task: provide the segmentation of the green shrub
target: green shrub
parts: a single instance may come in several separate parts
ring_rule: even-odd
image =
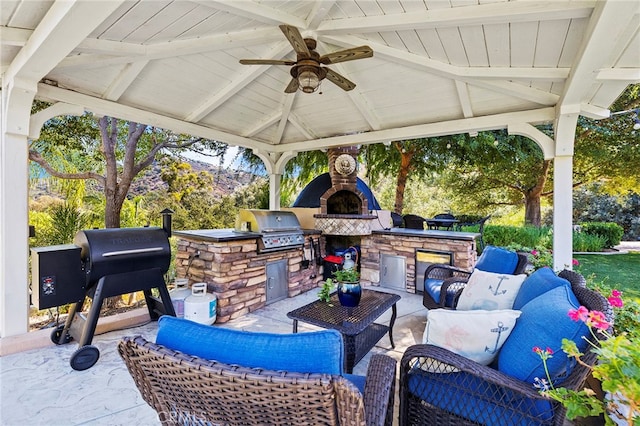
[[[551,247],[552,243],[552,238],[551,229],[547,227],[543,227],[539,228],[531,226],[520,227],[495,225],[486,225],[483,237],[486,244],[504,247],[514,244],[526,247]]]
[[[593,235],[582,232],[573,232],[573,252],[600,252],[606,247],[605,242],[605,238],[598,235]]]
[[[589,235],[602,237],[604,240],[604,247],[610,248],[619,245],[624,232],[623,228],[618,224],[610,222],[588,222],[580,224],[581,232]]]

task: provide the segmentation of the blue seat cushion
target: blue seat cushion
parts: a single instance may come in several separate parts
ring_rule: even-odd
[[[504,274],[513,274],[518,264],[518,255],[514,252],[503,248],[492,246],[486,246],[483,251],[475,266],[475,268],[483,271]]]
[[[532,273],[523,283],[514,301],[513,308],[518,310],[522,308],[525,304],[544,293],[554,288],[561,286],[571,287],[569,281],[556,275],[554,271],[548,267],[543,267]]]
[[[533,400],[522,396],[510,390],[488,382],[477,376],[464,372],[442,373],[431,373],[414,367],[408,374],[408,391],[413,395],[433,406],[480,424],[501,426],[530,425],[537,425],[552,424],[553,410],[551,403],[546,400]]]
[[[365,385],[366,381],[366,377],[357,375],[349,374],[344,374],[343,377],[353,383],[358,389],[363,396],[364,394]]]
[[[435,302],[439,303],[440,299],[441,288],[444,280],[437,279],[427,278],[424,283],[424,290],[432,297]],[[445,306],[453,306],[455,294],[455,289],[451,289],[453,290],[447,292],[445,299]]]
[[[533,347],[550,348],[554,351],[552,358],[546,360],[552,382],[558,385],[570,371],[574,363],[561,348],[562,339],[566,338],[574,341],[581,352],[586,350],[588,343],[583,337],[590,335],[588,327],[581,321],[577,322],[572,320],[568,315],[569,309],[577,309],[580,305],[572,291],[568,286],[559,286],[546,292],[527,303],[520,309],[522,313],[513,330],[505,342],[498,356],[498,369],[504,373],[526,382],[533,383],[536,377],[547,379],[542,360],[539,355],[533,351]]]
[[[261,333],[235,330],[201,324],[187,320],[170,316],[162,316],[158,322],[157,344],[191,355],[228,364],[233,364],[247,367],[305,373],[318,373],[342,375],[344,360],[343,338],[337,330],[327,330],[290,334]]]

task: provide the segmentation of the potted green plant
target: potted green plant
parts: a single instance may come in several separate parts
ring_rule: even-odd
[[[349,307],[354,307],[358,305],[360,301],[362,293],[360,282],[360,273],[354,268],[335,270],[332,274],[338,283],[337,288],[338,298],[342,306]]]
[[[348,269],[342,269],[334,271],[333,274],[334,277],[337,282],[350,283],[359,283],[360,279],[360,273],[354,268],[350,268]]]

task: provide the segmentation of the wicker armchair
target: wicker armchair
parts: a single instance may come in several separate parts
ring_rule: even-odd
[[[564,425],[567,410],[560,404],[542,396],[532,383],[522,381],[489,366],[481,365],[455,353],[433,345],[421,344],[409,347],[401,358],[399,399],[400,407],[400,425],[476,425],[480,424],[495,425]],[[611,315],[611,307],[603,296],[582,286],[578,278],[570,282],[572,290],[580,304],[591,310],[601,311],[607,315]],[[580,390],[591,370],[577,363],[559,385],[569,389]],[[589,366],[596,362],[596,353],[586,350],[582,360]],[[523,355],[532,353],[532,347],[521,348]],[[565,273],[565,277],[577,277]]]
[[[249,368],[207,360],[172,350],[138,337],[124,337],[117,347],[144,400],[156,410],[163,425],[196,424],[255,425],[259,424],[282,425],[304,424],[325,425],[391,425],[393,416],[396,361],[387,356],[378,354],[372,356],[369,365],[363,395],[350,380],[337,375],[302,373]]]
[[[424,274],[424,283],[423,304],[426,308],[431,309],[442,308],[455,309],[458,300],[472,273],[473,272],[445,264],[432,264],[427,267]],[[489,258],[493,258],[496,254],[500,255],[505,251],[491,246],[487,246],[476,264],[479,268],[488,272],[494,272],[514,274],[515,275],[524,273],[528,260],[527,255],[522,253],[515,253],[517,260],[513,270],[507,272],[487,269],[482,269],[483,260]]]

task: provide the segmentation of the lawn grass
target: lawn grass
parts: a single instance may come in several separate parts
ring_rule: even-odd
[[[592,276],[596,282],[604,282],[607,286],[624,291],[629,296],[640,298],[640,252],[631,252],[627,254],[588,254],[574,255],[574,258],[580,262],[579,266],[574,269],[590,280]]]

